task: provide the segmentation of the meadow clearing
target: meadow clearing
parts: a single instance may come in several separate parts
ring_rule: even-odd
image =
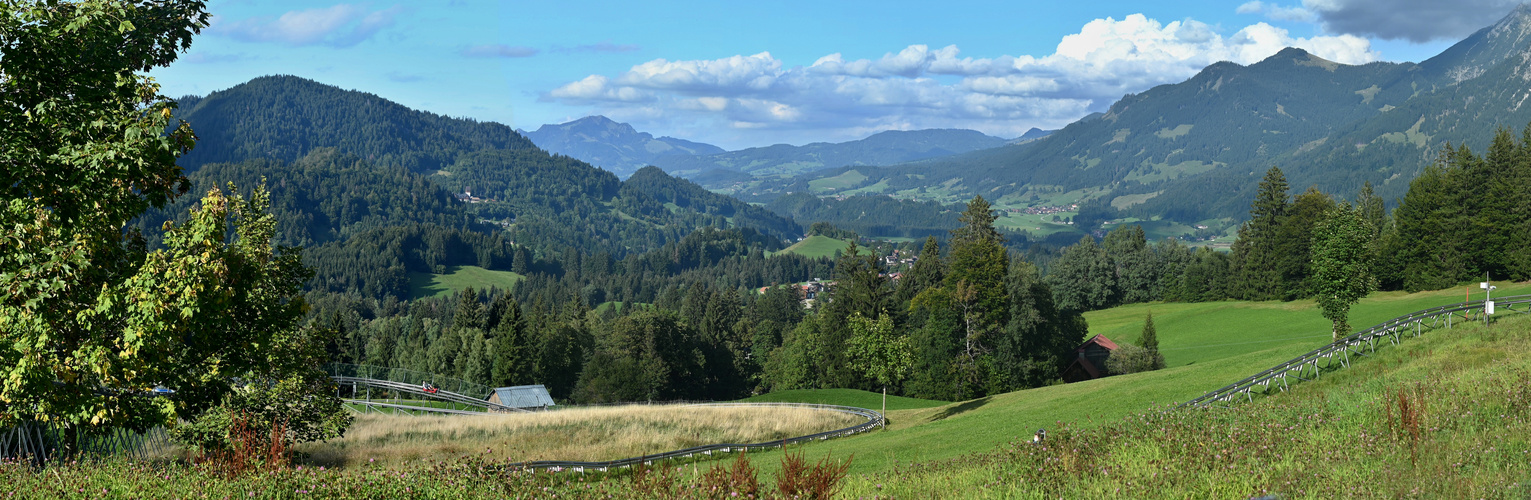
[[[624,405],[620,406],[563,409],[541,412],[475,416],[416,416],[373,414],[360,414],[342,439],[300,446],[298,450],[310,454],[310,463],[332,467],[368,464],[399,468],[413,463],[450,460],[470,453],[512,462],[547,460],[598,461],[637,456],[715,443],[759,443],[848,427],[864,421],[843,413],[801,408],[779,407],[723,407],[672,405]]]

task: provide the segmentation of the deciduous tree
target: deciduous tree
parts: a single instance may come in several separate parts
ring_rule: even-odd
[[[1333,338],[1337,339],[1349,333],[1348,310],[1354,303],[1375,289],[1375,281],[1370,271],[1369,241],[1372,230],[1361,212],[1347,204],[1341,204],[1328,212],[1315,228],[1311,259],[1315,292],[1322,315],[1333,322]]]

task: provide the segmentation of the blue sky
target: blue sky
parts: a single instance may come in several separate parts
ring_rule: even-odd
[[[1015,137],[1032,127],[1056,128],[1108,106],[1122,95],[1184,80],[1219,59],[1251,64],[1291,44],[1344,63],[1423,60],[1507,14],[1516,3],[1504,0],[1378,0],[1005,2],[953,0],[943,2],[853,1],[702,2],[562,1],[515,2],[455,1],[369,2],[215,0],[208,3],[215,20],[179,62],[154,72],[167,95],[206,94],[267,74],[290,74],[341,87],[373,93],[417,109],[508,124],[527,130],[599,113],[649,132],[712,143],[728,149],[784,143],[852,140],[886,129],[969,128],[1004,137]]]

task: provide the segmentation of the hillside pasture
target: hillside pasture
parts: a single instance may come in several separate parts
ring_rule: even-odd
[[[1011,441],[1026,439],[1039,428],[1053,430],[1063,423],[1074,429],[1090,429],[1137,413],[1181,403],[1300,355],[1330,342],[1329,325],[1311,301],[1277,302],[1231,302],[1135,304],[1086,314],[1091,334],[1104,333],[1117,342],[1137,342],[1145,314],[1152,310],[1161,348],[1170,367],[1162,370],[1024,390],[926,408],[889,409],[889,430],[821,443],[804,449],[814,461],[824,456],[843,457],[855,454],[852,472],[886,471],[897,464],[946,460],[967,454],[991,451]],[[1392,292],[1374,294],[1352,308],[1351,323],[1355,331],[1413,311],[1463,301],[1464,289],[1409,294]],[[1531,293],[1531,284],[1499,283],[1496,297]],[[781,459],[778,451],[755,462],[768,471]],[[1473,299],[1482,300],[1482,292],[1474,289]],[[1447,330],[1430,335],[1452,335]]]
[[[469,287],[481,290],[493,287],[503,290],[508,290],[515,284],[524,279],[523,275],[508,271],[499,271],[486,269],[476,266],[450,266],[445,274],[423,273],[410,273],[412,298],[419,298],[448,296]]]
[[[810,258],[833,257],[836,252],[842,252],[847,249],[850,242],[821,235],[812,235],[780,251],[773,253],[773,255],[784,254],[794,254]]]

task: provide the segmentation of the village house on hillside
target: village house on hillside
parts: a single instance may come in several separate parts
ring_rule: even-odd
[[[1099,378],[1109,375],[1106,366],[1106,361],[1119,346],[1105,336],[1097,334],[1087,340],[1075,349],[1075,359],[1064,371],[1062,375],[1063,381],[1070,383]]]

